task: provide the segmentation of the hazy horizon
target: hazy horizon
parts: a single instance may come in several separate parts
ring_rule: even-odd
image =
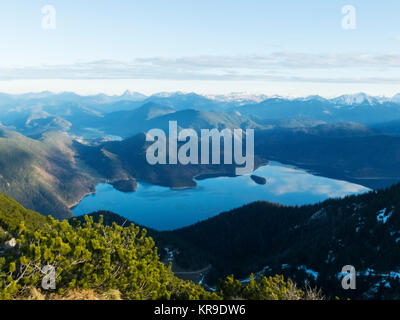
[[[391,95],[381,95],[369,94],[368,92],[362,91],[344,92],[337,94],[326,95],[317,93],[315,94],[283,95],[276,93],[257,91],[259,92],[241,91],[211,92],[204,92],[196,90],[190,91],[177,90],[163,91],[150,90],[144,91],[140,91],[133,88],[120,88],[114,92],[106,91],[98,91],[94,90],[90,92],[83,91],[78,89],[76,90],[51,90],[45,89],[12,91],[14,90],[3,90],[0,86],[0,94],[20,95],[29,94],[49,93],[53,94],[72,93],[82,96],[89,96],[103,94],[109,96],[121,96],[126,93],[135,94],[139,94],[148,97],[155,95],[159,95],[163,94],[167,95],[180,94],[195,94],[209,98],[228,97],[238,98],[245,97],[253,98],[258,97],[264,97],[268,98],[279,97],[286,99],[306,98],[314,96],[319,96],[326,99],[330,99],[337,98],[341,96],[348,96],[361,94],[365,94],[371,97],[390,99],[400,94],[400,88]]]

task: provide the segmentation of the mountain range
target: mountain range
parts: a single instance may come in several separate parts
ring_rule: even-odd
[[[180,128],[207,129],[242,128],[255,130],[255,168],[273,160],[308,170],[314,174],[361,184],[374,190],[366,194],[338,199],[330,199],[318,204],[298,207],[290,207],[264,202],[252,203],[183,229],[166,232],[148,231],[160,247],[175,250],[174,263],[185,270],[207,270],[207,276],[202,280],[211,288],[216,284],[216,280],[232,273],[246,281],[251,272],[265,275],[284,274],[301,283],[305,281],[323,289],[331,297],[338,295],[353,298],[398,298],[400,225],[399,215],[400,147],[400,94],[390,98],[369,96],[365,94],[345,95],[330,99],[317,96],[298,98],[241,94],[205,96],[192,93],[163,93],[147,96],[132,92],[126,92],[119,96],[96,95],[80,96],[74,93],[60,93],[43,92],[18,95],[0,94],[0,191],[16,200],[29,210],[35,210],[46,216],[51,215],[60,220],[72,218],[71,208],[86,195],[94,192],[98,183],[110,183],[120,191],[133,192],[140,181],[178,189],[196,187],[195,177],[235,176],[235,165],[148,165],[145,154],[148,146],[144,135],[149,129],[158,128],[167,131],[169,121],[177,121]],[[360,290],[345,295],[338,285],[338,274],[342,265],[353,264],[358,272]],[[12,206],[20,220],[29,215],[18,206]],[[127,219],[109,214],[106,220],[120,222]]]
[[[372,97],[365,94],[345,95],[336,98],[328,99],[318,96],[312,96],[304,98],[291,98],[241,95],[225,96],[203,96],[193,93],[155,94],[149,97],[133,92],[127,92],[119,96],[108,96],[103,94],[88,96],[80,96],[74,93],[65,93],[55,94],[48,92],[17,95],[0,94],[0,122],[5,126],[30,136],[34,136],[51,129],[64,131],[79,136],[87,137],[94,129],[102,131],[98,134],[121,135],[123,139],[158,125],[165,120],[173,118],[172,114],[176,112],[176,118],[187,123],[194,115],[187,110],[198,110],[197,118],[209,125],[222,127],[227,126],[227,122],[234,125],[263,128],[273,125],[282,125],[283,121],[290,121],[307,126],[320,123],[355,122],[367,125],[383,132],[396,133],[390,125],[394,121],[400,121],[400,95],[396,95],[392,98]],[[117,121],[124,121],[123,126]]]
[[[327,99],[317,96],[293,99],[274,97],[240,95],[204,97],[196,94],[162,93],[148,97],[135,93],[127,92],[120,96],[108,96],[103,94],[83,97],[73,93],[55,94],[48,92],[34,94],[12,95],[0,94],[0,117],[2,132],[0,160],[0,190],[16,199],[28,208],[63,218],[72,216],[70,208],[86,194],[94,192],[95,185],[100,182],[108,182],[131,189],[135,189],[135,180],[176,188],[196,187],[195,176],[233,175],[234,166],[149,166],[145,157],[146,143],[144,133],[153,128],[168,130],[169,121],[177,121],[180,128],[206,129],[251,128],[256,130],[255,139],[256,166],[271,160],[292,164],[320,175],[350,181],[372,188],[383,188],[400,181],[400,139],[399,135],[400,109],[397,95],[391,99],[371,97],[364,94],[342,96],[334,99]]]

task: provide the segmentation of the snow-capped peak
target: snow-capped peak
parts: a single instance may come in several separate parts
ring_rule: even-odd
[[[398,94],[396,94],[396,95],[392,97],[391,101],[395,103],[400,103],[400,93]]]
[[[257,94],[245,92],[231,92],[233,93],[225,94],[210,94],[206,95],[207,98],[218,101],[227,102],[257,102],[255,103],[261,102],[272,97],[264,94]]]
[[[364,93],[358,93],[356,94],[348,94],[332,99],[331,101],[336,104],[353,105],[367,104],[372,105],[378,102],[378,100],[374,97],[372,97]]]

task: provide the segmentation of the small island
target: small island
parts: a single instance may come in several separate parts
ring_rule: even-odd
[[[136,179],[130,178],[128,179],[123,180],[119,180],[109,183],[117,190],[123,192],[132,192],[136,191],[137,187],[137,183]]]
[[[251,179],[256,183],[261,185],[265,185],[267,181],[266,178],[255,175],[251,175]]]

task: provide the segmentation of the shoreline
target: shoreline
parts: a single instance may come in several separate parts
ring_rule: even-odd
[[[74,202],[70,205],[67,205],[70,211],[72,212],[73,209],[77,207],[80,202],[86,197],[89,195],[91,195],[96,194],[96,190],[94,191],[88,192],[83,195],[80,199]]]
[[[229,177],[234,178],[238,175],[226,172],[222,173],[215,172],[217,173],[201,173],[197,174],[192,177],[192,181],[194,182],[194,185],[174,186],[164,186],[173,190],[179,190],[196,189],[198,186],[196,180],[200,181],[203,180],[221,177]],[[86,193],[76,201],[71,204],[67,205],[70,210],[72,210],[87,196],[92,194],[96,194],[96,190]],[[110,181],[104,180],[100,180],[95,182],[94,190],[98,184],[103,183],[108,184],[112,186],[117,190],[113,185],[113,183],[121,180]],[[269,164],[269,161],[262,162],[255,167],[254,171],[261,167]],[[163,186],[159,184],[150,183],[146,181],[139,180],[135,178],[138,183],[146,183],[157,186]],[[134,192],[137,190],[138,186],[134,190],[129,192]],[[124,191],[118,190],[124,192]]]
[[[201,173],[197,174],[192,177],[194,185],[179,186],[164,186],[173,190],[180,191],[194,189],[198,188],[198,184],[196,180],[198,181],[215,178],[222,177],[229,177],[233,178],[238,176],[231,173],[225,172],[227,173]],[[84,194],[77,200],[67,205],[67,206],[72,213],[73,208],[74,210],[84,198],[90,195],[96,194],[96,188],[98,184],[104,183],[110,185],[117,190],[113,185],[113,181],[106,181],[100,180],[95,182],[94,191],[88,192]],[[268,159],[267,161],[258,163],[253,171],[253,172],[259,168],[270,164]],[[148,182],[135,179],[138,184],[134,191],[135,193],[138,188],[139,183],[149,183]],[[157,186],[163,186],[156,184],[150,183],[151,184]],[[118,190],[121,192],[126,192],[124,191]]]

